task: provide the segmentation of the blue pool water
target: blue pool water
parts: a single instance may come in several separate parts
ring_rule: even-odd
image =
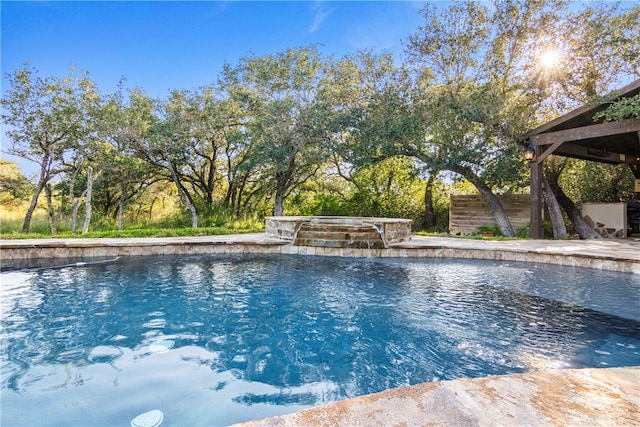
[[[640,276],[558,266],[474,261],[275,256],[206,256],[200,257],[136,257],[100,264],[1,273],[1,425],[128,426],[134,417],[157,408],[164,414],[163,426],[221,425],[285,413],[320,404],[420,382],[557,368],[640,365]]]

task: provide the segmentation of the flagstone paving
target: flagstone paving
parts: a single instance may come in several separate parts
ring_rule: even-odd
[[[293,414],[236,424],[235,427],[253,427],[386,426],[579,426],[640,426],[640,367],[624,368],[551,370],[530,373],[425,383],[414,386],[393,389],[305,410]]]

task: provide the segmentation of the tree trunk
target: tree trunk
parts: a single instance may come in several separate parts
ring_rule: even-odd
[[[452,168],[449,170],[460,174],[472,183],[487,202],[494,215],[496,222],[501,233],[507,237],[515,237],[515,232],[505,211],[502,205],[495,194],[491,190],[479,177],[468,168],[461,167],[459,168]]]
[[[76,234],[77,228],[77,216],[79,208],[79,203],[81,199],[77,202],[73,199],[69,198],[72,206],[71,223],[71,232],[72,234]]]
[[[27,210],[23,224],[22,233],[29,233],[33,212],[34,212],[37,205],[38,198],[44,187],[44,183],[38,181],[28,209]]]
[[[90,223],[92,212],[91,202],[92,196],[93,173],[93,169],[89,165],[87,173],[87,186],[86,190],[85,211],[85,217],[82,232],[82,234],[86,234],[88,231]]]
[[[29,207],[26,212],[24,222],[23,221],[22,233],[29,233],[31,220],[32,220],[33,212],[35,211],[39,197],[49,177],[48,169],[49,163],[49,157],[50,156],[46,155],[41,166],[39,179],[36,185]]]
[[[55,236],[57,233],[57,228],[54,209],[53,206],[52,195],[52,191],[51,184],[47,183],[44,188],[47,201],[47,206],[50,228],[52,236]]]
[[[82,199],[82,194],[77,201],[74,194],[75,180],[75,176],[69,184],[69,200],[72,208],[71,221],[71,230],[72,234],[76,234],[77,228],[77,217],[80,203]]]
[[[157,197],[154,197],[151,202],[150,206],[149,207],[148,220],[151,221],[153,217],[153,214],[152,214],[154,206],[158,199]]]
[[[291,179],[293,172],[295,168],[295,156],[292,156],[289,161],[288,170],[279,172],[276,175],[276,190],[274,198],[274,210],[273,212],[274,216],[282,216],[284,213],[284,201],[285,195]]]
[[[549,185],[559,203],[563,208],[567,214],[580,238],[583,239],[599,239],[603,238],[600,234],[593,229],[585,222],[577,205],[563,192],[558,183],[556,174],[551,174],[548,180]]]
[[[198,228],[197,210],[196,210],[195,206],[191,201],[186,191],[179,180],[174,168],[170,161],[168,162],[170,173],[171,171],[172,178],[177,188],[179,195],[180,199],[185,206],[190,210],[191,216],[192,228]]]
[[[282,216],[283,214],[283,209],[284,191],[280,191],[279,188],[276,192],[274,200],[274,206],[273,215],[276,216]]]
[[[432,173],[429,177],[425,186],[424,200],[425,206],[425,212],[423,222],[423,226],[426,230],[435,226],[435,215],[433,205],[433,187],[435,180],[436,175]]]
[[[198,228],[198,223],[197,212],[195,206],[191,203],[189,203],[188,207],[191,212],[192,226],[193,229]]]
[[[69,201],[71,205],[72,209],[71,220],[71,230],[72,234],[76,234],[77,228],[77,217],[79,206],[83,197],[84,193],[76,200],[74,192],[75,186],[76,180],[77,182],[77,177],[80,171],[81,166],[77,166],[74,172],[69,181],[68,186],[68,191]]]
[[[553,237],[556,239],[562,239],[567,237],[567,232],[561,207],[560,206],[556,198],[545,177],[543,175],[543,195],[546,206],[548,209],[551,221],[553,233]]]
[[[125,183],[123,179],[121,179],[120,182],[120,195],[118,205],[118,230],[122,230],[123,228],[123,223],[124,207],[126,200],[126,187]]]
[[[237,193],[235,197],[234,203],[236,207],[235,209],[236,211],[236,218],[240,218],[243,206],[241,205],[242,197],[246,183],[246,177],[244,177],[236,192]]]

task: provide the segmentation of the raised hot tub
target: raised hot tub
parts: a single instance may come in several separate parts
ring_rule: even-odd
[[[337,216],[275,216],[266,218],[266,224],[265,229],[266,237],[288,241],[297,246],[331,247],[342,248],[365,248],[376,249],[387,248],[390,244],[408,241],[411,237],[411,220],[395,218],[345,217]]]

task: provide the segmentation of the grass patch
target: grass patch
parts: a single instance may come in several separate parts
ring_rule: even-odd
[[[62,232],[54,236],[44,233],[30,233],[24,234],[19,232],[5,233],[0,234],[0,239],[22,239],[45,238],[124,238],[147,237],[175,237],[198,236],[206,236],[236,234],[259,232],[264,230],[260,228],[250,228],[242,229],[222,227],[203,227],[201,228],[159,229],[155,228],[94,231],[84,234],[73,234],[69,232]]]
[[[39,208],[34,212],[29,233],[22,233],[22,226],[26,209],[11,209],[0,206],[0,239],[68,238],[120,238],[208,236],[249,233],[264,231],[264,224],[262,220],[254,217],[249,217],[240,219],[230,216],[223,217],[224,221],[203,220],[200,228],[191,228],[174,217],[162,219],[155,222],[125,222],[124,230],[118,230],[116,220],[95,214],[89,232],[85,234],[78,233],[71,234],[71,220],[66,215],[58,215],[57,222],[57,234],[52,237],[46,210]],[[77,227],[82,228],[81,219]]]
[[[479,234],[453,235],[445,233],[440,233],[420,231],[412,234],[421,236],[442,237],[454,238],[467,239],[477,240],[498,241],[518,240],[529,239],[525,237],[519,237],[491,236],[492,237],[483,236]]]

